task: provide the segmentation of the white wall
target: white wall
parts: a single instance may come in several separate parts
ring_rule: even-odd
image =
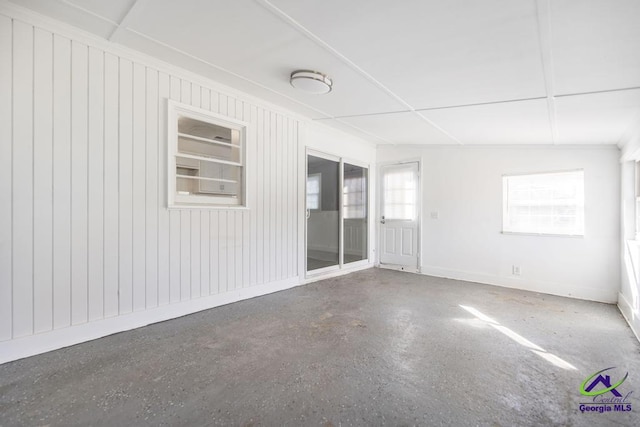
[[[300,284],[303,273],[304,203],[304,138],[299,135],[305,120],[197,76],[123,48],[118,48],[58,23],[33,15],[14,17],[10,11],[0,10],[0,265],[0,363]],[[167,98],[249,122],[254,135],[248,142],[248,209],[196,209],[166,210],[166,102]],[[375,146],[312,123],[304,133],[314,146],[338,147],[346,142],[361,146],[361,151],[350,153],[366,162],[375,157]]]
[[[636,161],[640,159],[640,138],[636,137],[627,140],[621,151],[621,172],[620,176],[621,188],[621,278],[621,288],[618,297],[618,306],[636,335],[640,340],[640,243],[637,239],[636,220],[636,198],[638,181],[640,177],[636,177]]]
[[[620,256],[619,237],[620,188],[619,177],[618,148],[588,147],[552,147],[546,148],[524,147],[455,147],[418,149],[397,147],[379,148],[378,158],[387,161],[421,158],[422,162],[422,242],[421,259],[422,273],[605,302],[615,302],[620,284],[619,263]],[[585,172],[585,238],[514,235],[501,234],[502,218],[502,174],[566,170],[583,168]],[[512,265],[521,266],[521,277],[512,276]],[[430,212],[439,212],[439,219],[430,219]]]

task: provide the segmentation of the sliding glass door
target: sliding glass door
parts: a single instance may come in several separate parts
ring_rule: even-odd
[[[349,263],[368,259],[368,170],[363,167],[347,163],[343,163],[343,239],[344,252],[343,263]]]
[[[340,168],[339,161],[312,155],[308,155],[307,160],[307,265],[307,271],[317,270],[339,265],[340,261],[340,213],[339,204],[340,196],[339,192]]]
[[[306,269],[308,273],[313,274],[339,269],[346,264],[368,260],[368,228],[369,223],[368,204],[368,171],[366,167],[346,162],[339,158],[319,153],[307,154],[306,217]]]

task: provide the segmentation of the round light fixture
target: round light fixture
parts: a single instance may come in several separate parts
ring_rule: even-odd
[[[332,80],[327,76],[319,72],[308,70],[297,70],[292,72],[290,78],[290,84],[295,88],[311,94],[324,94],[329,93],[332,89]]]

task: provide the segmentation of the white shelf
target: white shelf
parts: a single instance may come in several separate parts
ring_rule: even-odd
[[[181,137],[198,141],[210,143],[219,145],[230,148],[237,148],[235,149],[241,148],[237,145],[234,145],[230,142],[226,142],[218,140],[208,138],[200,137],[197,136],[184,133],[178,132],[178,136]]]
[[[179,178],[192,179],[206,181],[224,182],[227,183],[238,183],[238,181],[218,178],[211,178],[198,176],[184,175],[180,174],[176,174],[176,177]]]
[[[223,160],[201,156],[179,152],[176,155],[176,157],[186,158],[191,159],[210,162],[235,166],[241,167],[243,165],[238,162],[234,162]]]

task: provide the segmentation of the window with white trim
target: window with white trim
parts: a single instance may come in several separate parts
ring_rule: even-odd
[[[584,170],[574,170],[573,171],[503,176],[503,232],[560,235],[579,236],[584,235]]]
[[[307,209],[316,211],[321,209],[321,190],[322,176],[321,172],[316,174],[312,174],[307,177]]]
[[[232,207],[245,206],[245,152],[247,124],[243,122],[203,110],[169,101],[168,106],[169,131],[168,136],[168,201],[169,207]]]

